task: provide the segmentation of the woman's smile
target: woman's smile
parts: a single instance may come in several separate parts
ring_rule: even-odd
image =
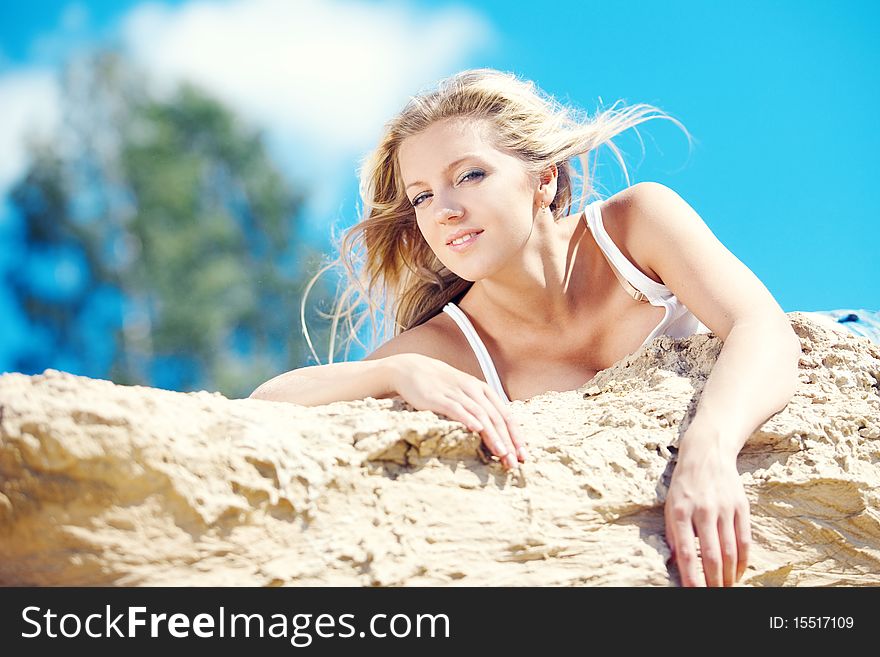
[[[467,249],[476,242],[482,231],[478,233],[473,233],[468,236],[458,239],[447,245],[452,250],[458,252],[463,251]]]

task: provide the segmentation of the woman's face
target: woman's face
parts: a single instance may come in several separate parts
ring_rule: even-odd
[[[463,279],[473,281],[488,277],[510,263],[511,258],[522,251],[532,232],[537,183],[533,186],[521,160],[495,149],[484,139],[480,129],[486,126],[456,118],[435,123],[425,131],[402,141],[398,158],[407,197],[414,208],[418,226],[425,240],[441,262],[451,271]],[[464,229],[483,231],[473,241],[461,248],[448,244],[453,236]]]

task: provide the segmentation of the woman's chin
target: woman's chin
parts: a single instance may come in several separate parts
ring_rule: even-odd
[[[475,282],[479,280],[484,279],[491,275],[494,271],[492,263],[485,260],[473,259],[467,262],[443,263],[448,270],[460,278],[470,282]]]
[[[454,269],[447,266],[448,269],[454,274],[465,281],[474,282],[483,278],[487,275],[483,269],[478,270],[475,268],[458,268]]]

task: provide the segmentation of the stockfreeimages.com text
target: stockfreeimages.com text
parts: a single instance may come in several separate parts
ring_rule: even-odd
[[[49,637],[134,638],[149,636],[153,638],[162,637],[186,638],[192,635],[202,638],[253,637],[289,638],[291,645],[298,647],[308,647],[314,638],[395,637],[450,638],[449,618],[444,614],[417,614],[413,620],[406,614],[375,614],[371,616],[366,628],[359,631],[350,621],[354,621],[355,614],[320,614],[312,620],[314,613],[301,613],[289,616],[277,612],[267,617],[263,614],[227,613],[224,607],[220,607],[215,614],[199,613],[192,618],[187,614],[147,613],[147,607],[133,606],[120,613],[113,612],[110,605],[105,605],[105,613],[92,613],[82,618],[76,612],[60,614],[34,606],[24,607],[21,618],[28,624],[28,631],[21,633],[23,638]]]

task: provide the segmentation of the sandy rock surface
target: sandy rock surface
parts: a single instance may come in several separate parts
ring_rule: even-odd
[[[711,335],[699,335],[678,341],[665,336],[601,373],[577,391],[548,393],[511,406],[528,436],[531,460],[518,477],[483,456],[478,437],[462,425],[427,411],[414,411],[399,399],[340,402],[316,408],[253,400],[233,400],[205,392],[184,394],[143,387],[127,387],[50,370],[40,376],[0,375],[0,585],[672,585],[680,583],[664,537],[663,505],[681,431],[686,427],[722,343]],[[869,341],[789,313],[803,346],[799,387],[792,401],[749,439],[737,462],[752,509],[753,555],[744,585],[880,585],[880,350]]]

